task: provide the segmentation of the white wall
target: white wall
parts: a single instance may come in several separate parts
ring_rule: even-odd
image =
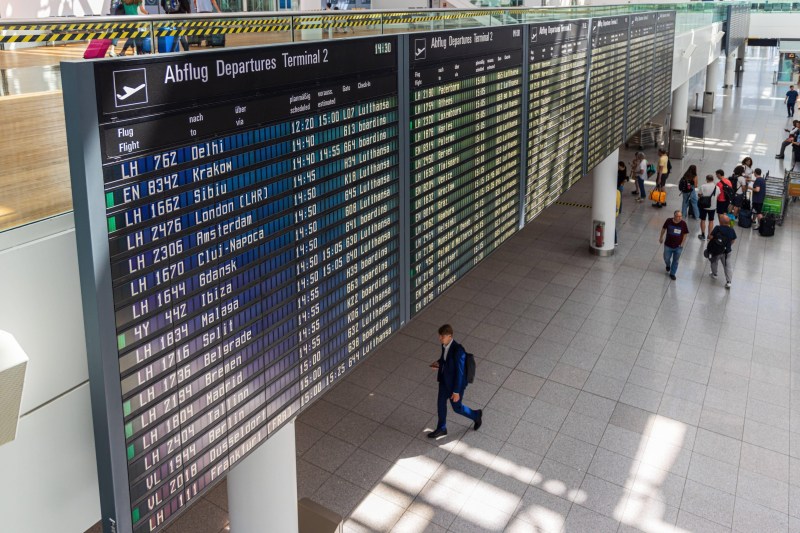
[[[71,215],[65,215],[0,234],[0,290],[3,296],[0,308],[0,328],[13,334],[29,358],[23,394],[17,439],[0,447],[0,473],[7,482],[0,484],[0,516],[7,531],[18,533],[36,533],[44,531],[84,531],[100,518],[99,498],[84,336],[73,219]]]
[[[775,38],[796,39],[798,34],[798,27],[800,27],[800,13],[781,13],[769,14],[752,12],[750,20],[750,26],[749,37],[758,38]]]
[[[68,16],[82,16],[107,14],[109,10],[110,0],[0,0],[0,19],[17,18],[27,18],[25,19]]]
[[[693,76],[704,69],[721,54],[721,38],[719,34],[722,30],[722,23],[715,23],[706,27],[676,35],[673,53],[673,63],[672,86],[673,91],[688,80]],[[689,58],[682,57],[684,51],[688,49],[690,43],[696,47]]]

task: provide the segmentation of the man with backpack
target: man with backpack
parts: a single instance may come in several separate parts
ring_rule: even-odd
[[[717,280],[718,263],[722,262],[723,267],[726,280],[725,289],[731,288],[732,268],[729,262],[729,255],[732,250],[732,246],[737,237],[734,229],[729,226],[730,219],[727,215],[723,214],[719,217],[720,224],[715,227],[710,233],[707,248],[707,256],[711,262],[711,270],[710,277]]]
[[[465,389],[468,383],[467,368],[467,355],[463,347],[453,339],[454,330],[451,325],[445,324],[439,328],[438,333],[442,349],[440,358],[429,366],[437,370],[437,380],[439,384],[437,404],[438,418],[436,429],[428,434],[428,438],[434,439],[447,435],[446,423],[447,409],[447,401],[449,400],[454,412],[470,419],[474,422],[474,429],[478,430],[482,424],[482,410],[473,410],[462,403]]]
[[[756,217],[756,225],[752,228],[757,231],[763,218],[763,205],[766,195],[766,182],[763,176],[760,168],[756,168],[754,171],[754,175],[755,179],[752,186],[752,191],[751,202],[752,212]]]

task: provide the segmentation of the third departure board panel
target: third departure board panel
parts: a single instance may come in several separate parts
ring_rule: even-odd
[[[676,19],[676,11],[657,12],[656,22],[655,55],[653,73],[653,91],[652,95],[653,105],[653,115],[662,111],[670,102],[672,91],[671,87],[673,66],[674,36]]]
[[[531,25],[529,35],[530,45],[529,54],[530,72],[529,76],[527,176],[525,199],[525,220],[530,221],[578,180],[583,175],[583,157],[575,154],[583,154],[584,143],[585,97],[587,76],[589,21],[578,19],[561,22],[551,22]]]
[[[626,102],[627,102],[625,140],[629,139],[652,116],[653,94],[653,77],[656,25],[656,12],[630,15],[629,61]]]
[[[133,532],[154,532],[364,357],[375,346],[399,327],[399,207],[396,37],[261,48],[168,58],[147,62],[102,62],[96,68],[106,215],[121,388]]]
[[[421,34],[409,36],[411,140],[411,312],[416,313],[517,230],[519,207],[519,170],[521,145],[522,31],[519,26]]]
[[[625,113],[625,93],[629,16],[625,15],[591,19],[591,56],[589,102],[589,109],[587,159],[587,172],[593,168],[623,142],[623,129]]]

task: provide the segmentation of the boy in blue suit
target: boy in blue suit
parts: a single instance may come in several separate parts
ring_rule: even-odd
[[[439,384],[437,407],[438,411],[438,421],[436,429],[428,434],[428,438],[436,438],[447,435],[446,423],[447,409],[447,400],[449,399],[454,411],[474,421],[474,429],[478,430],[482,423],[482,410],[472,410],[462,403],[465,389],[467,384],[466,367],[466,353],[463,347],[453,340],[453,328],[448,323],[439,328],[438,333],[442,348],[441,357],[430,366],[437,369],[437,380]]]

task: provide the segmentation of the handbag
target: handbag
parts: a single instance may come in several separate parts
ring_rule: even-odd
[[[705,209],[711,209],[711,202],[716,193],[716,187],[714,187],[714,191],[711,196],[701,196],[698,200],[698,207]]]

